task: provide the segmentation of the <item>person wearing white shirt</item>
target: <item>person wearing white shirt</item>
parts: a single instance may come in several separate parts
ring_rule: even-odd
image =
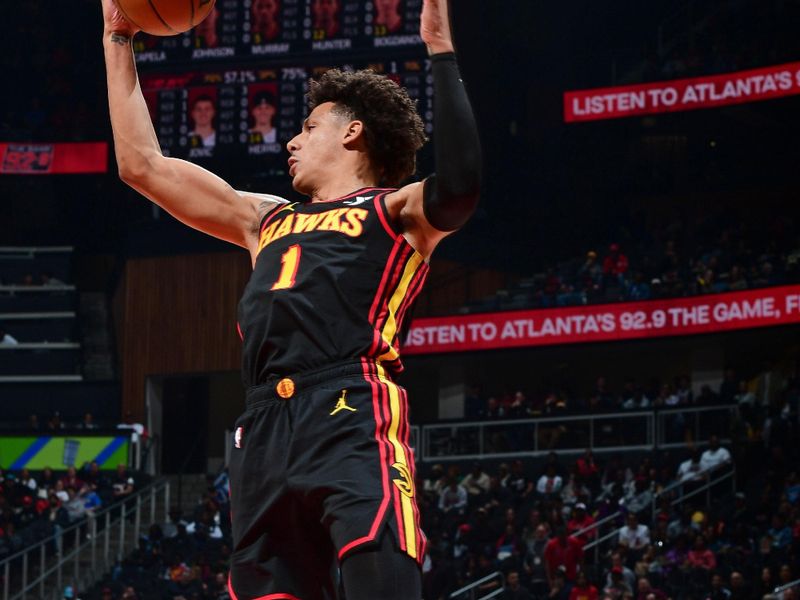
[[[482,470],[480,464],[476,462],[473,466],[473,470],[462,479],[461,484],[470,495],[477,496],[488,492],[490,485],[490,476]]]
[[[619,536],[619,544],[623,545],[632,550],[641,550],[645,547],[650,544],[650,535],[649,528],[645,525],[639,523],[636,513],[629,513],[627,517],[626,524],[620,531]]]
[[[683,462],[679,467],[677,474],[677,479],[682,483],[689,481],[701,481],[703,476],[702,474],[703,468],[701,462],[701,454],[699,450],[694,450],[691,458]]]
[[[439,500],[439,509],[446,513],[454,509],[457,513],[467,507],[467,492],[465,488],[453,480],[441,493]]]
[[[14,346],[18,345],[19,341],[6,332],[4,328],[0,324],[0,346]]]
[[[709,471],[731,462],[731,456],[728,450],[720,446],[718,436],[714,435],[710,437],[709,448],[701,455],[701,466],[703,470]]]
[[[537,482],[536,489],[538,493],[543,495],[556,494],[560,492],[563,485],[563,480],[556,472],[554,465],[548,465],[546,473],[541,476]]]

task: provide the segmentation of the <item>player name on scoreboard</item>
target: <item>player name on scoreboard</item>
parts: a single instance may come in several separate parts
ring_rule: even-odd
[[[141,85],[164,154],[193,160],[221,157],[285,157],[285,144],[299,133],[307,113],[306,100],[309,79],[322,75],[331,66],[321,65],[309,67],[286,67],[280,68],[209,70],[167,74],[145,74],[141,76]],[[410,96],[418,101],[418,108],[429,135],[432,130],[432,79],[429,60],[415,60],[372,62],[339,66],[345,69],[370,68],[378,73],[385,74],[407,89]]]
[[[133,44],[139,65],[192,61],[215,61],[231,59],[331,54],[346,52],[421,47],[422,43],[419,33],[419,17],[423,0],[217,0],[215,8],[206,20],[187,33],[170,37],[138,36]]]

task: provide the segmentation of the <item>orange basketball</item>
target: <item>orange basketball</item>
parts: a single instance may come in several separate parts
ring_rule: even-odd
[[[214,7],[215,0],[115,0],[116,5],[127,20],[147,33],[159,36],[169,36],[184,32],[196,26],[208,16]]]

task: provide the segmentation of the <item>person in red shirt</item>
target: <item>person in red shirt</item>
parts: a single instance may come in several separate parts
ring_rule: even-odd
[[[552,586],[557,571],[560,566],[564,566],[566,582],[574,582],[580,567],[582,566],[584,557],[583,544],[576,538],[567,536],[566,527],[560,526],[556,531],[556,535],[547,544],[544,551],[545,569],[548,582],[548,586]]]
[[[612,243],[609,248],[609,254],[603,259],[603,272],[604,278],[607,284],[616,285],[623,285],[625,281],[625,277],[629,267],[628,257],[622,253],[618,244]]]
[[[574,508],[571,519],[567,522],[567,531],[570,535],[575,537],[584,545],[596,537],[597,533],[597,529],[584,533],[578,536],[574,536],[575,533],[590,526],[595,523],[595,519],[587,513],[585,503],[577,503]]]
[[[599,469],[594,459],[593,453],[590,449],[586,449],[584,455],[578,458],[576,462],[577,470],[578,475],[594,490],[599,482]]]
[[[65,489],[72,487],[78,490],[82,488],[85,484],[82,480],[78,478],[76,470],[74,466],[69,466],[67,470],[67,474],[61,478]]]
[[[713,552],[707,548],[703,536],[697,536],[693,549],[688,553],[687,562],[690,567],[694,569],[702,569],[710,572],[716,568],[716,558]]]
[[[580,571],[577,575],[576,582],[570,593],[569,600],[598,600],[598,591],[596,587],[589,582],[586,573]]]

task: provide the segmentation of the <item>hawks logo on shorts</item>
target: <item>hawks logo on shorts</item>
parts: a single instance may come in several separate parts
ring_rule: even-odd
[[[236,428],[234,435],[234,444],[235,448],[240,449],[242,446],[243,431],[243,427],[240,426]]]

